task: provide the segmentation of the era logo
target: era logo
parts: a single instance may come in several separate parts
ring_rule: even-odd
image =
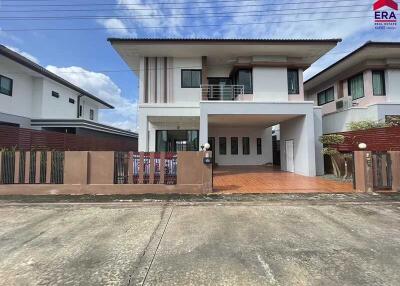
[[[389,26],[395,26],[397,23],[397,18],[395,12],[396,11],[398,11],[398,3],[393,0],[378,0],[374,3],[373,7],[375,15],[375,22],[376,28],[377,28],[381,29],[386,27],[389,28]]]

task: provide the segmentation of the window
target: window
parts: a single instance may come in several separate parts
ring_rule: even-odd
[[[329,88],[323,91],[318,93],[317,95],[318,99],[317,98],[319,107],[320,106],[330,102],[334,101],[334,88],[332,87]]]
[[[291,94],[299,94],[299,77],[298,70],[296,69],[288,69],[287,75],[288,79],[288,93]]]
[[[386,92],[385,91],[385,78],[384,71],[372,71],[372,77],[373,91],[373,95],[378,96],[384,96]]]
[[[75,102],[75,100],[71,98],[69,98],[69,103],[70,103],[74,104]]]
[[[364,97],[364,86],[363,75],[362,73],[353,77],[348,80],[348,95],[352,97],[353,101],[354,100]]]
[[[235,84],[238,85],[243,85],[244,87],[244,93],[247,94],[251,94],[253,93],[252,78],[252,70],[250,69],[240,69],[236,71],[235,78]]]
[[[12,96],[13,82],[13,80],[7,77],[0,75],[0,93],[10,96]]]
[[[262,140],[261,138],[257,138],[257,155],[261,155],[262,153]]]
[[[94,120],[94,110],[92,109],[90,109],[90,120]]]
[[[156,152],[165,152],[188,151],[199,151],[199,130],[156,130]]]
[[[250,138],[248,137],[243,137],[242,139],[243,147],[242,145],[243,149],[243,155],[249,155],[250,153]]]
[[[79,117],[82,117],[83,113],[83,107],[81,104],[79,107]]]
[[[59,93],[55,91],[54,92],[53,90],[51,95],[56,98],[59,98]]]
[[[201,70],[181,70],[181,87],[184,88],[200,88],[201,80]]]
[[[237,155],[238,153],[238,137],[231,137],[231,154],[233,155]]]
[[[219,137],[219,154],[222,155],[226,155],[226,137]]]

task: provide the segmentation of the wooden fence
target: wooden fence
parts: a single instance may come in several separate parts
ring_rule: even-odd
[[[45,151],[49,150],[66,151],[124,151],[137,150],[137,139],[135,138],[127,139],[119,139],[103,138],[89,135],[87,136],[55,132],[28,129],[9,126],[0,126],[0,149],[7,149]]]
[[[360,143],[366,143],[368,151],[400,151],[400,126],[395,127],[381,128],[375,128],[373,129],[354,131],[337,133],[344,136],[345,140],[343,144],[336,145],[337,149],[341,152],[348,152],[355,151],[359,150],[358,145]]]

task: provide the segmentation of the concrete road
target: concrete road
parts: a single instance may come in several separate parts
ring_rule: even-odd
[[[0,285],[7,285],[334,285],[400,285],[400,202],[396,200],[350,200],[329,198],[329,200],[260,200],[233,202],[166,202],[162,201],[122,203],[82,204],[71,203],[57,204],[53,203],[33,204],[2,202],[0,206]]]

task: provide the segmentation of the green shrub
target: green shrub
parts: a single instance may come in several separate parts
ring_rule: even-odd
[[[382,122],[370,120],[363,120],[361,121],[353,121],[349,123],[348,124],[348,129],[351,131],[364,130],[376,128],[383,128],[392,126],[393,125],[385,122]]]
[[[326,135],[322,135],[320,138],[320,142],[323,144],[328,145],[332,145],[341,144],[343,143],[345,138],[343,135],[337,134],[330,134]]]

